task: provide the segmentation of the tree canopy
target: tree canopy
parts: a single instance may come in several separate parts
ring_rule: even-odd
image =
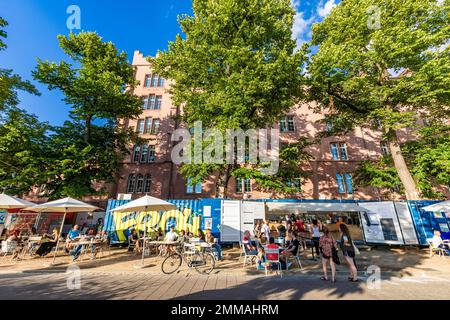
[[[294,11],[289,0],[227,0],[221,1],[193,0],[193,16],[186,15],[180,16],[179,23],[185,36],[178,35],[165,52],[159,52],[155,58],[149,58],[153,68],[167,78],[174,80],[170,90],[174,104],[182,109],[181,119],[191,127],[198,121],[202,121],[204,127],[219,129],[224,134],[226,129],[238,129],[265,128],[274,124],[292,107],[302,94],[301,88],[303,83],[302,66],[305,56],[303,51],[296,51],[296,42],[292,37]],[[241,166],[233,164],[184,164],[180,171],[198,181],[210,174],[219,172],[219,185],[226,189],[229,178]]]
[[[313,37],[310,45],[314,50],[307,70],[311,78],[311,84],[308,91],[310,100],[318,101],[320,110],[327,109],[330,113],[330,118],[338,122],[344,128],[370,125],[376,123],[376,128],[381,129],[384,139],[389,142],[394,165],[405,189],[406,195],[410,199],[419,197],[419,192],[407,166],[397,139],[397,130],[413,126],[420,114],[439,119],[448,119],[450,114],[449,98],[450,88],[450,57],[449,36],[450,32],[449,1],[420,0],[343,0],[323,21],[313,26]]]

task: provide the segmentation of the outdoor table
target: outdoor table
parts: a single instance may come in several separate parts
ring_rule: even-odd
[[[24,241],[25,243],[23,247],[21,255],[20,254],[22,261],[25,256],[27,250],[30,250],[32,245],[40,243],[42,241],[42,237],[40,236],[30,236]]]
[[[89,245],[97,245],[102,244],[102,242],[99,238],[98,240],[91,239],[89,240],[81,240],[69,243],[72,247],[76,247],[81,245],[82,247],[80,254],[81,258],[81,262],[83,260],[82,255],[83,257],[83,253],[86,257],[87,251],[87,247],[88,249]]]
[[[140,267],[143,267],[144,265],[145,253],[146,245],[153,246],[158,247],[156,246],[165,245],[169,246],[172,245],[178,245],[181,243],[177,241],[152,241],[152,238],[148,237],[144,237],[140,239],[143,240],[142,256],[141,261]]]

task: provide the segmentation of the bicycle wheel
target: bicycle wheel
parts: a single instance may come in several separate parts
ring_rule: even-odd
[[[178,253],[174,253],[166,257],[161,266],[162,272],[165,274],[171,274],[178,270],[182,263],[182,256]]]
[[[194,261],[196,262],[192,264],[197,272],[203,275],[207,275],[211,273],[211,272],[214,268],[215,264],[215,260],[213,255],[210,253],[198,253],[194,258],[193,263]]]

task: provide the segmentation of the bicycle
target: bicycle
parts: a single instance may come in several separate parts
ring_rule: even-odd
[[[185,243],[185,244],[178,246],[177,250],[166,257],[161,266],[162,272],[165,274],[171,274],[177,271],[181,266],[183,262],[188,266],[189,270],[193,268],[199,273],[203,275],[207,275],[211,273],[215,266],[215,259],[213,255],[209,252],[203,252],[194,245]]]

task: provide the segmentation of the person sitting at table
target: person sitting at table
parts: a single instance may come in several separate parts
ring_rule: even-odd
[[[222,259],[222,250],[220,245],[214,241],[214,238],[212,234],[211,235],[211,230],[207,229],[205,237],[206,243],[212,244],[210,245],[214,255],[214,252],[216,252],[217,261]]]
[[[279,246],[275,243],[275,239],[272,237],[269,238],[269,244],[265,247],[268,249],[279,249]],[[270,260],[279,260],[279,253],[277,254],[273,253],[269,253],[268,255],[267,253],[267,259]],[[271,265],[268,267],[272,270],[276,269],[277,267],[275,263]]]
[[[131,233],[128,237],[128,242],[129,244],[128,251],[132,252],[134,249],[135,248],[138,254],[141,252],[140,247],[140,241],[139,236],[137,230],[133,228],[131,231]]]
[[[203,231],[199,228],[198,231],[198,235],[199,241],[204,242],[205,242],[205,235]]]
[[[262,246],[258,247],[255,241],[251,240],[250,235],[250,233],[247,229],[244,233],[243,238],[243,244],[245,252],[248,255],[257,257],[257,268],[260,269],[264,267],[262,267],[262,263],[264,260],[264,250]]]
[[[178,235],[175,231],[175,230],[174,226],[171,226],[169,230],[171,230],[170,231],[166,233],[164,240],[164,241],[171,242],[176,241],[178,237]]]
[[[43,257],[50,253],[53,248],[56,247],[57,242],[59,237],[59,232],[57,228],[52,229],[52,234],[45,234],[44,233],[42,242],[37,250],[36,249],[35,255],[42,257]]]
[[[79,226],[78,225],[74,225],[72,229],[68,234],[66,241],[65,249],[66,253],[69,253],[71,248],[71,244],[76,238],[80,237],[81,234],[79,230]]]
[[[17,229],[12,232],[12,234],[8,237],[7,241],[10,242],[16,242],[17,244],[16,248],[15,249],[11,258],[11,262],[12,261],[18,258],[19,255],[23,248],[23,242],[20,230]]]
[[[188,243],[189,241],[189,239],[187,235],[186,234],[185,230],[182,230],[181,229],[180,234],[177,240],[179,241],[177,242],[184,243]]]
[[[442,249],[446,250],[447,254],[449,254],[449,247],[448,245],[444,243],[443,238],[442,240],[440,231],[436,230],[434,231],[434,235],[431,241],[432,247],[436,249]]]

